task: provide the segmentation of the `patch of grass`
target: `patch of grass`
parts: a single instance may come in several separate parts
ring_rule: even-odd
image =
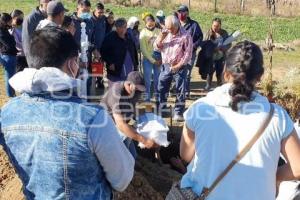
[[[239,15],[219,13],[216,14],[211,12],[202,12],[192,11],[191,16],[200,23],[204,33],[209,29],[211,22],[214,17],[219,17],[223,19],[223,28],[229,31],[230,33],[238,29],[244,32],[243,39],[248,39],[254,41],[264,41],[267,35],[269,26],[269,18],[264,16],[253,16]],[[278,17],[274,19],[274,38],[275,42],[289,42],[300,38],[300,17],[290,18],[282,18]],[[107,3],[106,7],[112,9],[117,17],[124,17],[128,18],[131,16],[136,16],[141,17],[141,14],[146,11],[150,11],[154,14],[156,13],[157,9],[142,7],[125,7],[108,4]],[[8,1],[0,0],[1,7],[1,11],[10,12],[14,9],[18,8],[22,10],[27,14],[33,9],[37,6],[36,0],[22,0]],[[75,11],[76,5],[72,0],[63,0],[67,8],[71,11]],[[172,10],[168,9],[170,10],[166,10],[166,14],[172,14]],[[95,4],[96,0],[92,0],[93,4]]]

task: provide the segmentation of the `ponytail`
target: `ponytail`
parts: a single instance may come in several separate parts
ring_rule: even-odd
[[[238,111],[238,104],[241,102],[247,102],[251,101],[251,95],[255,88],[255,81],[259,79],[264,72],[263,63],[263,55],[260,49],[257,45],[253,43],[248,41],[244,41],[239,43],[229,50],[225,63],[226,67],[226,71],[230,73],[233,78],[233,83],[229,93],[232,98],[230,105],[233,111]]]

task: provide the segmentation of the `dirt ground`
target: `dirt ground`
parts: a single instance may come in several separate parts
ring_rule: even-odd
[[[156,163],[154,163],[150,160],[140,158],[137,163],[135,176],[130,186],[124,193],[120,194],[119,193],[115,194],[115,198],[126,200],[133,199],[150,200],[163,199],[170,187],[173,181],[179,180],[181,175],[170,169],[168,165],[161,166]],[[11,165],[1,145],[0,146],[0,200],[20,200],[24,199],[22,192],[22,185],[19,179]],[[187,101],[187,106],[189,106],[192,102],[205,94],[204,90],[205,82],[201,80],[198,74],[198,68],[194,68],[192,76],[191,90],[193,99]],[[277,79],[286,71],[286,63],[288,63],[288,58],[284,53],[280,53],[283,54],[282,59],[277,58],[279,63],[274,70],[274,78]],[[8,100],[5,96],[2,76],[0,79],[0,107]],[[180,138],[182,123],[175,123],[171,129],[172,133],[175,137]],[[292,66],[299,67],[300,62],[298,62]],[[170,103],[174,103],[174,98],[170,99]]]

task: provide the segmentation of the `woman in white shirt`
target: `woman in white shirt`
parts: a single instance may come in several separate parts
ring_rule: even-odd
[[[183,160],[189,163],[187,172],[183,177],[180,183],[180,188],[190,188],[198,195],[200,195],[204,187],[210,187],[211,185],[220,174],[245,146],[249,142],[260,127],[270,112],[270,104],[266,98],[258,93],[255,89],[256,82],[259,82],[264,72],[263,63],[263,56],[259,47],[253,43],[248,41],[237,43],[228,53],[225,64],[224,79],[227,83],[211,92],[207,96],[196,101],[185,113],[185,123],[180,145],[180,154]],[[245,156],[233,168],[222,180],[206,199],[211,200],[274,200],[276,195],[276,188],[282,181],[300,179],[300,144],[294,128],[293,123],[286,111],[278,105],[274,104],[275,111],[270,123],[262,135],[256,142]],[[277,168],[280,152],[284,155],[289,164]]]

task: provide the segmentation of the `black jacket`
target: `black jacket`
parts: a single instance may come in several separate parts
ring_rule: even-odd
[[[30,40],[31,37],[33,33],[38,25],[40,21],[46,18],[46,15],[41,12],[38,7],[37,8],[33,10],[31,14],[25,18],[23,23],[22,30],[22,44],[25,55],[27,55],[29,50]]]
[[[118,76],[121,74],[127,50],[128,50],[131,56],[134,66],[134,70],[137,71],[138,65],[138,57],[137,50],[136,50],[134,42],[127,36],[126,35],[126,39],[123,39],[118,36],[117,32],[113,31],[106,36],[102,45],[101,51],[100,52],[103,60],[106,62],[107,66],[107,73],[114,76]],[[112,64],[116,65],[115,66],[115,70],[110,70],[108,66]]]
[[[202,43],[202,48],[198,55],[198,57],[196,63],[196,67],[199,67],[199,74],[200,74],[202,79],[205,80],[206,80],[208,74],[212,73],[213,71],[213,56],[216,46],[211,40],[207,40]]]
[[[203,37],[203,33],[198,23],[198,22],[195,21],[188,17],[187,23],[184,25],[184,29],[191,34],[191,36],[193,40],[193,50],[196,51],[198,47],[200,47],[202,43]]]
[[[96,49],[100,51],[101,47],[105,37],[106,33],[106,18],[107,17],[103,16],[100,18],[98,18],[93,14],[92,20],[94,25],[94,42]]]
[[[16,48],[16,43],[14,38],[9,32],[6,28],[0,28],[0,53],[4,55],[16,56],[18,51]]]

